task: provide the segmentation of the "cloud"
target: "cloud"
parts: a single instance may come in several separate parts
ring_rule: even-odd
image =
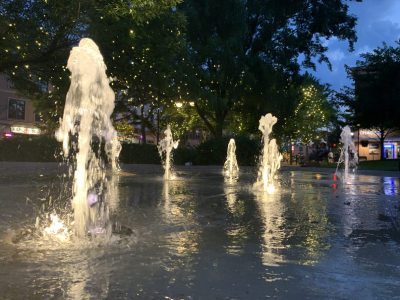
[[[331,62],[335,61],[339,61],[343,59],[345,56],[344,52],[339,49],[336,49],[336,50],[332,52],[333,51],[328,52],[327,55],[328,57]]]
[[[321,83],[327,83],[331,84],[333,89],[340,90],[344,85],[351,86],[351,82],[347,77],[345,70],[344,65],[355,66],[357,60],[360,60],[360,53],[371,52],[378,47],[383,47],[382,42],[386,42],[389,46],[399,46],[394,42],[399,40],[400,36],[400,27],[399,23],[400,9],[400,0],[363,0],[363,2],[348,2],[349,6],[349,13],[357,16],[358,20],[356,28],[358,40],[354,46],[355,52],[348,52],[348,43],[345,41],[340,41],[335,38],[325,42],[324,45],[329,47],[327,55],[331,62],[332,66],[332,73],[325,64],[321,65],[317,63],[317,72],[308,71],[321,80]]]

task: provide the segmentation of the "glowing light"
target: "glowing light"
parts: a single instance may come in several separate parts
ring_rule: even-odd
[[[267,190],[266,188],[267,193],[271,194],[275,192],[275,186],[271,184],[269,186],[268,184]]]
[[[43,235],[46,236],[46,235],[53,236],[60,240],[61,241],[66,241],[70,236],[70,234],[67,227],[64,225],[64,221],[59,221],[57,215],[50,215],[51,221],[52,219],[52,224],[43,231]]]
[[[182,107],[183,104],[180,102],[176,102],[175,106],[176,104],[176,108],[177,106],[178,108]]]

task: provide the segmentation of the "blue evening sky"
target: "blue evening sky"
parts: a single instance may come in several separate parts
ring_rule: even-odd
[[[350,86],[351,82],[347,77],[344,66],[346,64],[351,67],[355,66],[356,60],[360,60],[359,55],[362,53],[371,52],[378,47],[383,47],[382,42],[386,42],[388,46],[398,46],[395,42],[399,40],[400,36],[400,0],[363,0],[363,2],[348,2],[350,13],[358,17],[356,28],[358,40],[354,47],[356,51],[352,52],[348,52],[348,42],[335,39],[327,41],[329,49],[327,54],[332,65],[332,72],[327,68],[326,64],[316,64],[317,71],[307,70],[318,78],[321,83],[327,83],[331,84],[333,89],[338,91],[345,85]]]

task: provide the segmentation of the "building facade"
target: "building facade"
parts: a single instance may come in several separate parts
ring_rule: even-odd
[[[361,129],[354,132],[353,141],[358,152],[360,157],[364,157],[368,160],[379,160],[382,149],[381,148],[380,142],[378,137],[380,133],[373,130],[365,129]],[[385,139],[383,152],[384,158],[389,159],[400,159],[400,132],[393,132],[389,133]]]
[[[29,137],[34,137],[39,135],[43,132],[35,125],[40,122],[39,116],[34,113],[34,108],[31,102],[27,99],[18,96],[16,91],[12,87],[11,83],[2,75],[0,75],[0,139],[20,136]]]

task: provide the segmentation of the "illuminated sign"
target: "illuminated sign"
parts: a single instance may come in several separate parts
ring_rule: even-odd
[[[41,131],[40,129],[36,128],[28,128],[21,126],[12,126],[11,128],[11,132],[16,133],[26,134],[33,135],[40,135]]]
[[[379,132],[375,130],[360,130],[360,135],[380,135],[380,132]]]
[[[12,133],[4,133],[4,137],[8,137],[6,138],[12,137]]]

